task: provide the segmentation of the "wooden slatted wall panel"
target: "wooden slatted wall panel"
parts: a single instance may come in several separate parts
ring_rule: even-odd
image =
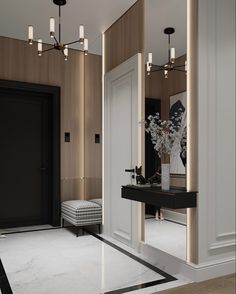
[[[100,198],[102,197],[102,60],[101,56],[90,54],[85,58],[85,199]],[[100,135],[100,143],[95,143],[95,134]]]
[[[0,52],[1,56],[0,63],[0,79],[14,80],[19,81],[43,84],[61,87],[61,200],[80,199],[84,199],[84,189],[85,185],[84,181],[85,165],[84,139],[85,135],[84,119],[84,111],[85,107],[84,102],[84,55],[81,51],[73,50],[69,50],[69,60],[65,62],[60,52],[53,51],[46,53],[40,58],[37,55],[37,50],[36,46],[30,46],[24,41],[0,37]],[[95,77],[91,79],[92,85],[86,84],[87,90],[90,89],[91,96],[95,93],[100,91],[100,85],[93,83]],[[96,57],[88,57],[89,62],[90,72],[92,74],[92,67],[91,62],[95,62],[96,70],[99,63]],[[71,132],[71,143],[65,143],[64,141],[64,132]],[[96,121],[97,111],[92,114]],[[89,115],[89,108],[87,108],[87,115]],[[95,74],[100,74],[98,69]],[[93,88],[99,86],[98,90]]]
[[[144,50],[144,0],[138,0],[132,7],[111,26],[105,33],[105,71],[107,72],[114,68],[137,53],[142,53]]]

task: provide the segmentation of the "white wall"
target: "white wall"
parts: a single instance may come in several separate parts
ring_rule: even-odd
[[[198,229],[199,241],[199,263],[213,263],[222,262],[233,259],[235,255],[234,251],[235,237],[235,0],[199,0],[199,117],[199,200],[198,207],[199,225]]]

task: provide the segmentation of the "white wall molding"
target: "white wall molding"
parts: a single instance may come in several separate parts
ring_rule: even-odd
[[[221,53],[219,48],[222,41],[220,17],[218,13],[222,13],[221,5],[219,0],[210,0],[208,3],[208,32],[207,30],[208,38],[208,59],[209,61],[207,65],[209,81],[208,86],[208,95],[209,99],[208,106],[209,121],[208,130],[209,135],[208,140],[209,147],[208,151],[209,157],[209,172],[208,179],[212,179],[208,186],[209,190],[208,207],[209,215],[208,213],[209,220],[208,222],[209,250],[217,249],[235,245],[235,234],[229,231],[220,232],[219,222],[225,222],[226,215],[224,219],[223,214],[220,214],[219,210],[222,210],[219,203],[219,198],[223,196],[220,192],[218,183],[220,179],[219,172],[222,167],[219,164],[219,156],[221,156],[219,149],[219,142],[220,138],[219,125],[222,122],[220,118],[220,101],[222,98],[220,95],[221,91],[220,90],[222,80],[222,76],[219,74],[221,70]],[[223,235],[225,239],[224,242],[220,239]]]
[[[236,236],[235,232],[228,232],[230,233],[218,234],[216,237],[216,242],[213,242],[209,244],[209,250],[213,250],[221,248],[230,247],[234,247],[232,248],[233,250],[236,244],[236,240],[235,242]]]
[[[195,277],[194,281],[197,282],[198,282],[219,277],[234,273],[236,264],[234,259],[229,259],[229,260],[216,263],[214,263],[207,265],[202,264],[200,267],[194,269],[195,273]]]
[[[200,260],[211,260],[219,258],[223,256],[232,255],[233,251],[233,247],[236,243],[235,236],[235,186],[234,182],[235,174],[235,78],[235,4],[234,0],[228,0],[224,1],[216,0],[199,0],[199,139],[199,242]]]
[[[217,239],[218,237],[218,239],[227,237],[228,238],[235,238],[236,236],[236,232],[228,232],[230,233],[218,234]]]
[[[140,204],[136,202],[122,199],[121,196],[121,186],[127,184],[134,184],[135,180],[131,176],[131,174],[125,172],[126,168],[133,168],[141,165],[139,156],[141,148],[140,141],[140,130],[141,126],[139,124],[141,108],[140,100],[142,99],[141,66],[142,55],[140,53],[135,55],[109,72],[105,74],[104,113],[104,161],[103,165],[104,169],[104,200],[105,204],[104,211],[104,230],[107,235],[122,242],[131,247],[138,248],[141,234],[139,225],[140,219]]]
[[[225,242],[218,241],[214,243],[209,244],[209,250],[213,250],[227,247],[234,247],[231,249],[234,249],[235,245],[235,239],[231,240],[233,241],[227,240],[229,241],[223,241]]]

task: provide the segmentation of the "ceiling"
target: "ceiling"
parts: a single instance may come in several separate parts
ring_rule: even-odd
[[[67,5],[62,8],[62,39],[64,43],[72,41],[78,38],[78,28],[81,23],[85,25],[85,32],[89,39],[89,51],[96,54],[102,54],[102,41],[101,34],[127,10],[131,6],[137,1],[135,0],[67,0]],[[145,42],[146,52],[153,52],[153,59],[155,64],[162,64],[167,61],[167,36],[162,33],[165,27],[173,26],[177,32],[173,35],[172,44],[176,49],[176,55],[179,56],[186,53],[187,9],[187,0],[145,0]],[[35,39],[42,38],[44,43],[52,43],[49,34],[49,17],[55,17],[58,24],[58,6],[54,5],[52,0],[0,0],[0,35],[25,40],[27,39],[27,25],[34,25],[34,33]],[[80,45],[74,45],[74,49],[81,49]]]
[[[62,8],[62,38],[64,43],[78,39],[78,28],[81,23],[85,25],[85,32],[89,39],[89,51],[96,54],[101,54],[102,50],[102,41],[101,34],[116,20],[131,6],[137,1],[135,0],[67,0],[67,5]],[[54,5],[52,0],[0,0],[0,36],[10,37],[25,40],[27,39],[27,25],[34,25],[34,33],[35,39],[42,38],[44,43],[51,43],[51,40],[49,36],[49,17],[55,17],[58,21],[58,6]],[[76,45],[72,48],[81,49],[80,45]]]
[[[163,33],[164,28],[169,27],[174,27],[176,32],[172,35],[171,40],[172,47],[176,47],[176,57],[180,56],[186,53],[187,41],[187,0],[146,0],[145,3],[145,49],[146,53],[151,52],[153,53],[153,63],[157,65],[163,65],[167,61],[168,55],[168,50],[168,36]]]

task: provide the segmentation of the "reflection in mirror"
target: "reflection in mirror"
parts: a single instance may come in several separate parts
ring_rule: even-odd
[[[154,149],[154,145],[149,132],[145,134],[145,178],[151,177],[157,171],[161,173],[162,169],[162,162],[169,163],[170,184],[171,188],[176,187],[184,189],[186,186],[186,114],[187,109],[186,100],[186,75],[187,69],[186,65],[187,39],[187,0],[147,0],[145,3],[145,66],[146,70],[145,77],[145,114],[146,122],[149,115],[155,115],[158,111],[161,122],[170,120],[174,129],[175,134],[179,133],[178,149],[170,141],[168,146],[171,150],[166,161],[166,156],[159,157],[157,153],[158,147]],[[145,243],[182,259],[186,261],[186,208],[175,210],[164,207],[155,207],[147,204],[145,210],[146,215],[145,224]]]
[[[170,118],[177,116],[178,117],[182,119],[178,122],[180,125],[180,131],[179,129],[181,136],[180,141],[177,150],[172,150],[170,157],[170,172],[173,176],[176,175],[185,175],[186,173],[186,145],[187,139],[186,135],[187,131],[186,126],[186,114],[187,110],[186,108],[187,106],[186,101],[187,103],[186,91],[184,92],[179,93],[170,96]]]

